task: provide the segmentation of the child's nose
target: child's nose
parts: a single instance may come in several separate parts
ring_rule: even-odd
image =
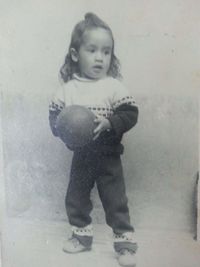
[[[103,61],[103,56],[101,52],[97,52],[96,55],[95,59],[98,61]]]

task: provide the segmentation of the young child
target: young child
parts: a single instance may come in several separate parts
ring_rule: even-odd
[[[93,142],[86,146],[75,150],[73,156],[69,183],[65,203],[69,222],[72,227],[72,236],[66,243],[63,249],[65,252],[74,253],[90,250],[92,246],[93,234],[90,213],[92,209],[92,204],[90,198],[90,193],[96,182],[98,191],[105,213],[107,224],[112,228],[114,236],[114,248],[118,256],[118,261],[121,266],[135,266],[135,255],[137,248],[137,244],[134,238],[134,228],[130,223],[129,210],[128,210],[123,173],[120,156],[123,152],[123,146],[121,142],[123,134],[133,127],[137,123],[138,109],[132,97],[119,80],[121,77],[119,69],[119,62],[114,53],[114,41],[112,32],[108,25],[95,15],[91,13],[87,13],[84,20],[78,23],[75,27],[73,31],[68,53],[60,72],[64,83],[63,88],[56,93],[49,107],[49,118],[51,129],[54,135],[58,136],[56,128],[56,119],[61,110],[66,106],[75,104],[84,106],[91,110],[96,116],[95,122],[97,126],[94,131],[94,137]]]

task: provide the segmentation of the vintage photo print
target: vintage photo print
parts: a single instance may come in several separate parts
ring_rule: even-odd
[[[40,1],[36,0],[0,1],[0,173],[0,206],[1,267],[85,267],[115,267],[119,266],[156,267],[166,266],[177,267],[198,267],[200,260],[200,239],[199,152],[199,87],[200,83],[199,24],[199,12],[200,4],[198,0],[141,1],[137,0],[74,0]]]

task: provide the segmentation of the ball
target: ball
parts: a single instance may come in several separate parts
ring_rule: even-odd
[[[94,134],[93,132],[96,126],[94,121],[95,117],[94,113],[93,113],[87,108],[83,106],[77,105],[72,105],[64,108],[60,113],[56,121],[56,127],[58,134],[61,139],[67,146],[73,150],[73,149],[82,147],[92,142]]]

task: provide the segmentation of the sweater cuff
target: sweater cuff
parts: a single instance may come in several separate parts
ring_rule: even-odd
[[[121,116],[115,115],[114,115],[109,118],[108,119],[110,122],[112,130],[113,129],[117,136],[119,136],[123,134],[124,132],[124,125],[123,120],[119,117]]]

